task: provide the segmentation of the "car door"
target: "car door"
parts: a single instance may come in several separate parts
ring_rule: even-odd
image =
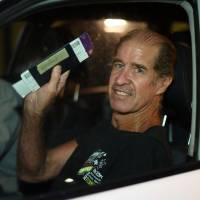
[[[168,116],[167,126],[169,133],[169,141],[173,149],[174,161],[174,165],[172,168],[163,170],[138,177],[131,176],[127,179],[100,186],[86,190],[78,188],[71,191],[59,192],[55,194],[48,193],[37,197],[43,199],[53,198],[102,199],[119,199],[123,198],[128,199],[191,199],[196,200],[200,198],[200,193],[198,187],[200,183],[200,166],[199,162],[200,156],[200,140],[199,136],[200,124],[200,107],[199,103],[200,95],[199,83],[200,71],[199,49],[200,39],[199,31],[200,14],[200,4],[198,0],[189,1],[185,0],[131,1],[122,1],[118,0],[112,1],[46,1],[31,1],[23,0],[14,2],[5,0],[1,2],[0,22],[1,30],[1,47],[2,51],[1,64],[1,76],[13,84],[27,67],[34,46],[45,33],[45,27],[59,27],[60,24],[65,24],[64,29],[67,27],[68,35],[64,39],[66,42],[86,29],[91,34],[96,48],[94,53],[94,57],[86,63],[87,66],[81,69],[85,69],[80,73],[81,70],[75,71],[71,80],[75,85],[68,95],[71,99],[64,106],[68,113],[70,104],[73,111],[68,118],[69,123],[66,124],[66,113],[60,119],[60,124],[56,122],[55,118],[61,117],[55,115],[58,111],[53,110],[53,115],[48,116],[52,123],[47,123],[47,130],[52,130],[51,137],[48,138],[50,147],[53,147],[63,141],[68,139],[62,134],[63,126],[74,128],[78,127],[72,123],[75,119],[81,128],[87,128],[101,119],[107,119],[111,116],[106,99],[105,90],[109,74],[110,59],[112,54],[113,46],[117,43],[119,36],[123,35],[129,28],[123,32],[123,27],[118,27],[115,29],[103,22],[107,19],[125,19],[128,21],[130,28],[138,25],[135,21],[139,22],[151,19],[150,27],[169,36],[177,43],[180,50],[180,62],[177,68],[176,73],[175,86],[171,88],[167,94],[165,103]],[[46,45],[52,50],[50,46],[54,46],[53,37],[47,36],[51,39],[45,41],[44,50],[40,55],[45,52]],[[78,100],[74,97],[77,89],[80,85],[83,87]],[[49,52],[43,55],[39,60],[48,55]],[[78,119],[76,112],[85,114],[80,114]],[[39,46],[35,46],[35,52]],[[97,104],[102,106],[96,108]],[[91,109],[90,106],[97,109]],[[54,139],[60,137],[59,140]],[[68,137],[71,137],[70,132]]]

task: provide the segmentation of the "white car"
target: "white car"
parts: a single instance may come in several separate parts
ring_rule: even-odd
[[[1,54],[0,65],[1,77],[13,84],[18,81],[21,73],[45,57],[65,43],[84,32],[88,32],[92,38],[95,49],[91,58],[72,71],[71,84],[67,89],[66,102],[63,106],[64,114],[59,115],[60,111],[57,107],[49,117],[50,123],[46,124],[45,129],[48,130],[47,143],[50,148],[62,143],[72,136],[70,132],[67,136],[61,131],[67,128],[76,129],[82,129],[90,127],[95,124],[101,119],[108,119],[110,115],[105,92],[109,73],[110,59],[112,55],[113,47],[117,42],[119,37],[129,30],[146,26],[164,34],[175,42],[177,49],[177,63],[175,69],[175,80],[164,98],[164,108],[167,118],[165,124],[168,130],[169,141],[173,154],[173,168],[165,169],[140,176],[128,178],[86,189],[80,188],[54,193],[46,190],[51,183],[35,184],[24,183],[20,179],[20,192],[1,195],[6,199],[20,199],[24,197],[35,199],[108,199],[165,200],[200,200],[200,194],[200,105],[200,0],[194,0],[120,0],[30,0],[13,1],[5,0],[0,0],[0,50]]]

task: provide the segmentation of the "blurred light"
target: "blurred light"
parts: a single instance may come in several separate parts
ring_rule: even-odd
[[[107,32],[114,32],[121,33],[125,31],[127,27],[128,24],[126,20],[120,19],[105,19],[104,22],[104,31]]]
[[[185,22],[179,21],[174,21],[171,26],[170,29],[172,30],[170,30],[172,33],[177,32],[182,32],[190,30],[189,29],[189,24]]]
[[[105,19],[104,22],[105,26],[110,27],[122,26],[126,26],[127,22],[126,20],[120,19]]]
[[[67,178],[67,180],[66,178],[64,182],[69,183],[75,182],[73,181],[75,180],[71,178]]]

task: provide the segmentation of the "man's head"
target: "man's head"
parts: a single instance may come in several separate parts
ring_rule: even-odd
[[[162,95],[170,84],[173,78],[173,66],[175,62],[176,56],[176,51],[174,45],[165,37],[157,33],[147,29],[143,30],[134,30],[130,32],[122,38],[117,46],[115,53],[109,85],[109,97],[111,106],[113,110],[122,113],[135,113],[144,110],[153,104],[154,102],[162,99]]]

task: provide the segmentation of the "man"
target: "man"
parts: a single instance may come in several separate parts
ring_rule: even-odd
[[[20,130],[21,122],[20,115],[16,109],[22,105],[22,100],[12,87],[12,85],[8,82],[2,79],[0,79],[0,133],[0,193],[13,193],[18,191],[17,177],[16,172],[16,157],[17,141]]]
[[[51,78],[48,84],[26,97],[24,107],[24,116],[22,130],[20,138],[18,162],[19,170],[19,175],[22,180],[33,182],[39,182],[51,179],[56,177],[54,186],[60,188],[65,188],[73,182],[73,185],[96,185],[107,181],[121,179],[130,176],[137,176],[150,171],[170,166],[170,152],[167,144],[166,135],[163,127],[161,127],[162,120],[161,109],[161,102],[165,91],[172,81],[173,73],[173,66],[175,62],[176,52],[172,43],[165,37],[155,32],[147,30],[135,30],[129,33],[121,39],[117,47],[113,61],[108,90],[110,103],[111,107],[113,111],[112,115],[111,124],[103,123],[92,130],[88,135],[68,142],[56,148],[49,150],[45,148],[44,135],[42,128],[46,110],[63,89],[68,76],[68,72],[62,75],[60,67],[56,66],[53,70]]]

